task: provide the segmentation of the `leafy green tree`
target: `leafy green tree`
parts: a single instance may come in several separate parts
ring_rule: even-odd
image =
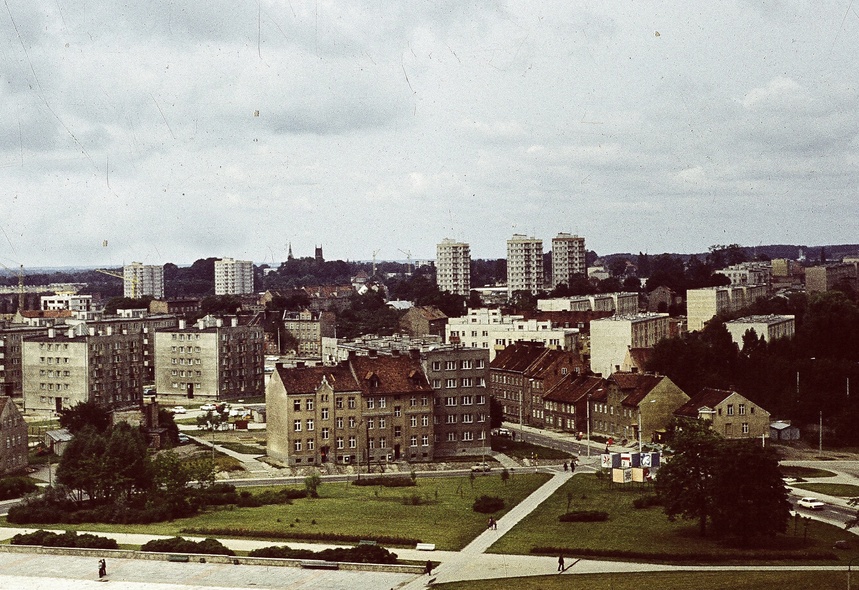
[[[80,402],[69,408],[62,409],[59,413],[59,418],[60,426],[66,429],[71,433],[75,435],[88,426],[92,427],[96,432],[104,432],[110,427],[111,419],[109,410],[92,399],[84,402]]]

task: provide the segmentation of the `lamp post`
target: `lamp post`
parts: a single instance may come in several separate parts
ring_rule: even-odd
[[[590,457],[590,453],[591,449],[590,444],[590,406],[591,394],[588,392],[586,400],[587,404],[586,409],[586,417],[587,439],[587,456]]]
[[[639,453],[643,452],[642,451],[643,443],[642,439],[643,437],[642,423],[642,419],[641,404],[638,404],[638,439]],[[651,399],[649,403],[655,403],[656,401],[655,399]]]

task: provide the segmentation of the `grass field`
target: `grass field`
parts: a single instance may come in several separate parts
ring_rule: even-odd
[[[513,457],[542,460],[556,460],[560,461],[569,460],[573,457],[570,453],[517,440],[516,441],[505,437],[493,436],[491,442],[492,450],[502,452],[509,456]]]
[[[469,581],[434,585],[438,590],[508,590],[512,588],[519,590],[639,590],[651,588],[662,590],[770,590],[774,588],[829,590],[844,590],[847,586],[847,573],[843,571],[744,571],[740,572],[682,572],[660,573],[627,573],[592,575],[561,575]],[[851,586],[854,590],[859,587],[859,572],[852,571]]]
[[[816,478],[834,477],[836,474],[830,471],[822,469],[799,466],[791,466],[781,465],[780,470],[784,477],[801,478],[805,479]]]
[[[859,486],[851,484],[823,483],[813,483],[795,483],[793,487],[809,491],[814,493],[847,498],[859,497]]]
[[[369,538],[380,534],[405,538],[414,538],[433,543],[441,550],[459,550],[485,529],[488,515],[472,512],[472,505],[476,497],[484,494],[502,497],[506,500],[505,513],[546,481],[550,476],[542,474],[515,474],[505,485],[498,474],[476,477],[472,483],[468,476],[457,478],[418,478],[416,487],[393,488],[363,487],[338,483],[323,483],[319,488],[320,498],[295,500],[291,505],[264,506],[257,508],[228,508],[210,511],[195,517],[150,525],[102,525],[91,523],[76,525],[53,525],[53,529],[176,535],[186,528],[230,529],[259,532],[258,538],[265,538],[264,532],[337,533]],[[418,494],[426,504],[414,505],[404,503],[404,499]],[[253,488],[254,493],[265,488]]]
[[[652,493],[651,488],[636,488],[617,485],[610,487],[606,480],[598,480],[595,476],[582,474],[574,477],[538,508],[489,549],[495,553],[529,553],[532,547],[554,547],[565,548],[566,553],[572,557],[592,550],[646,553],[647,557],[636,559],[642,561],[671,561],[672,557],[687,559],[704,554],[710,559],[727,559],[738,554],[735,548],[722,546],[713,539],[698,537],[697,521],[669,521],[659,506],[641,510],[633,509],[632,501],[643,493]],[[805,530],[804,521],[791,522],[788,533],[773,540],[765,550],[779,548],[784,551],[784,561],[795,559],[805,550],[833,552],[832,547],[837,539],[851,539],[851,550],[838,550],[837,556],[844,561],[859,556],[859,544],[855,536],[840,529],[811,520]],[[556,517],[567,511],[568,496],[571,510],[601,510],[610,514],[609,521],[590,523],[560,523]],[[742,552],[754,563],[755,549]],[[821,565],[838,562],[820,561]],[[768,561],[758,558],[759,563]]]

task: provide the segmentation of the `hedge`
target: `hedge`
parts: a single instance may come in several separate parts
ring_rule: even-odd
[[[607,512],[601,511],[575,511],[562,514],[557,518],[561,522],[598,522],[607,521],[609,516]]]
[[[256,549],[249,552],[249,557],[265,557],[295,559],[316,559],[328,561],[359,563],[394,564],[397,560],[397,555],[378,545],[362,545],[354,548],[330,548],[317,552],[305,549],[292,549],[287,546],[275,546]]]
[[[261,538],[339,543],[357,543],[362,540],[372,540],[384,545],[411,546],[422,541],[417,538],[400,537],[383,535],[355,535],[338,533],[286,531],[282,530],[267,530],[221,527],[190,527],[181,529],[181,533],[196,535],[207,535],[252,538]]]
[[[498,497],[482,495],[476,499],[473,505],[473,511],[488,514],[497,512],[503,509],[505,504],[503,499]]]
[[[218,540],[210,538],[198,542],[185,539],[177,536],[172,538],[152,540],[142,545],[140,550],[146,552],[183,553],[221,555],[234,556],[234,552],[226,547]]]
[[[26,477],[7,477],[0,480],[0,500],[4,500],[18,498],[22,497],[27,494],[35,491],[39,488],[34,481]]]
[[[605,550],[589,548],[535,546],[529,551],[533,554],[555,556],[560,554],[584,557],[613,558],[628,560],[669,563],[674,562],[688,562],[719,563],[736,561],[745,562],[752,560],[768,561],[791,560],[813,561],[818,560],[839,560],[839,556],[830,551],[818,550],[790,551],[738,551],[718,553],[659,553],[625,550]]]
[[[61,534],[41,529],[32,533],[26,534],[17,534],[9,541],[13,545],[30,545],[50,547],[58,547],[104,549],[119,549],[116,540],[87,533],[78,535],[75,531],[67,531]]]
[[[352,481],[352,485],[365,486],[401,487],[406,487],[417,486],[416,481],[409,476],[398,475],[396,476],[383,476],[365,477]]]

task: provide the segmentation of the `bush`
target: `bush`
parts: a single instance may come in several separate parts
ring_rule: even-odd
[[[608,513],[601,511],[572,511],[561,515],[557,518],[561,522],[599,522],[608,520]]]
[[[115,540],[86,533],[79,535],[73,531],[67,531],[61,534],[41,529],[29,534],[17,534],[11,539],[10,543],[14,545],[33,545],[51,547],[59,547],[105,549],[118,549],[118,545]]]
[[[503,509],[506,504],[502,498],[492,496],[482,495],[476,499],[473,505],[473,511],[486,514],[489,514],[497,512]]]
[[[806,561],[836,561],[841,558],[833,552],[824,550],[808,549],[800,551],[740,551],[720,553],[695,552],[686,554],[670,553],[661,553],[641,551],[587,548],[561,547],[549,547],[537,546],[530,549],[532,554],[557,556],[562,553],[566,555],[574,555],[578,557],[611,558],[648,562],[708,563],[747,562],[751,559],[763,561],[801,560]]]
[[[373,540],[380,544],[387,545],[412,546],[419,543],[422,539],[381,535],[358,535],[324,532],[305,532],[281,530],[268,530],[222,527],[190,527],[181,529],[182,533],[198,535],[209,535],[254,538],[285,539],[331,543],[357,543],[361,540]]]
[[[210,538],[198,542],[187,540],[181,537],[174,537],[167,539],[159,539],[150,541],[141,546],[141,551],[152,552],[175,553],[189,553],[200,554],[223,555],[232,556],[236,554],[233,551],[225,547],[220,541]]]
[[[295,559],[315,559],[340,562],[361,563],[391,564],[396,563],[397,555],[378,545],[363,545],[352,548],[336,548],[326,549],[319,552],[303,549],[291,549],[287,546],[275,546],[256,549],[248,553],[249,557],[265,557]]]
[[[417,486],[416,481],[409,476],[399,476],[382,477],[384,476],[370,477],[366,477],[352,481],[352,485],[365,486],[402,487],[406,487]]]
[[[648,495],[637,498],[633,501],[633,507],[636,509],[644,509],[652,507],[661,505],[661,501],[660,501],[658,496],[654,494],[655,495]]]
[[[7,477],[0,480],[0,500],[19,498],[29,493],[35,492],[38,488],[34,481],[26,477]]]

